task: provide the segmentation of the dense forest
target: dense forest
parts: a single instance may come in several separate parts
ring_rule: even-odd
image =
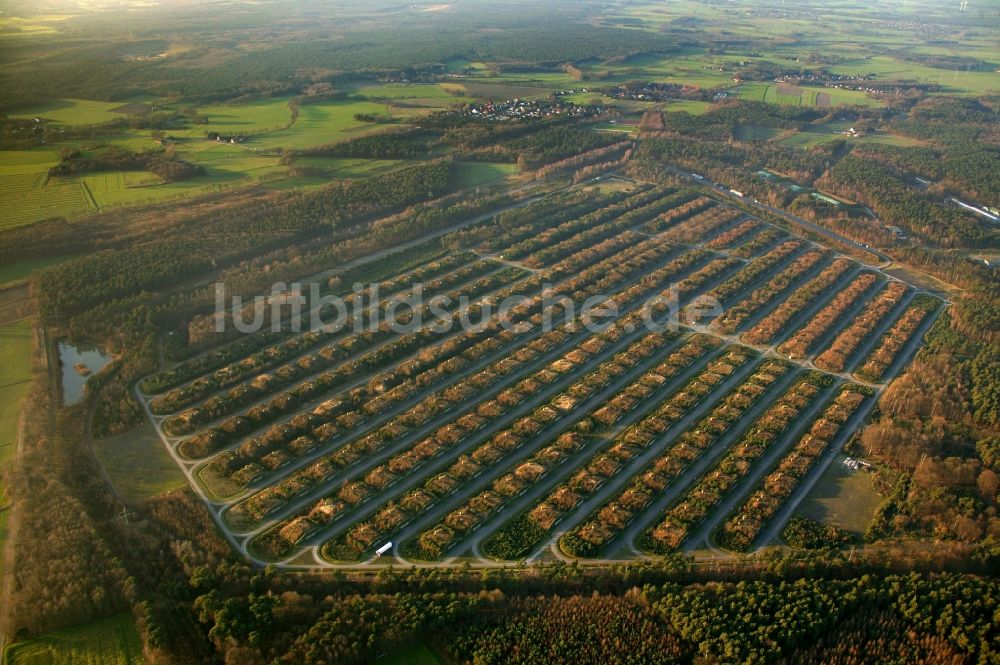
[[[483,576],[479,590],[436,591],[448,582],[416,574],[385,574],[373,593],[315,597],[308,582],[279,577],[241,581],[245,596],[208,591],[196,600],[200,619],[207,622],[217,647],[245,663],[263,663],[276,656],[281,663],[362,662],[424,637],[437,649],[460,662],[501,663],[573,662],[618,664],[715,662],[740,663],[797,662],[824,652],[828,662],[857,658],[873,647],[927,663],[961,662],[968,658],[996,659],[1000,645],[992,622],[999,591],[995,582],[955,575],[865,576],[852,579],[799,579],[739,582],[686,583],[654,581],[666,573],[639,573],[648,580],[642,587],[621,586],[622,579],[587,580],[580,571],[554,568],[536,582],[542,589],[561,577],[565,591],[550,595],[497,575],[495,583]],[[843,635],[839,643],[816,641],[831,632]],[[200,581],[217,585],[225,580],[202,577]],[[572,589],[594,587],[581,594]],[[468,585],[453,579],[459,589]]]
[[[246,95],[272,95],[294,93],[318,80],[333,82],[355,78],[359,73],[404,75],[412,80],[444,70],[444,62],[456,58],[538,66],[555,70],[565,62],[597,58],[614,58],[647,51],[669,52],[687,43],[684,34],[658,34],[589,25],[577,19],[582,12],[567,5],[562,8],[569,16],[557,17],[543,8],[518,7],[517,12],[489,14],[492,31],[479,32],[484,17],[483,8],[472,5],[437,17],[433,11],[414,15],[408,26],[373,27],[371,19],[354,23],[354,17],[309,27],[306,39],[269,43],[251,52],[239,52],[216,61],[211,42],[205,45],[207,66],[194,66],[195,59],[161,63],[123,57],[121,44],[93,43],[64,56],[59,54],[45,60],[43,67],[6,66],[0,80],[6,94],[0,110],[12,110],[46,97],[97,97],[107,100],[122,100],[139,92],[180,96],[189,101],[207,101],[237,98]],[[205,35],[204,24],[233,29],[227,18],[206,8],[175,27],[178,31]],[[162,39],[133,39],[127,48],[133,52],[147,52],[163,46]],[[132,30],[154,33],[163,26],[152,19]],[[240,22],[250,24],[261,16],[247,15]],[[399,8],[392,4],[384,8],[391,17]],[[338,39],[327,39],[330,30],[338,32]],[[121,27],[110,24],[108,29],[117,33]],[[218,46],[229,46],[224,39]]]
[[[112,146],[98,154],[84,158],[78,150],[63,154],[61,163],[49,169],[49,176],[68,176],[92,172],[126,170],[150,171],[161,178],[165,182],[173,182],[206,174],[204,167],[194,165],[175,158],[170,148],[157,152],[136,153]]]

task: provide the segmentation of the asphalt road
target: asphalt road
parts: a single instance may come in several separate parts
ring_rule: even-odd
[[[874,248],[864,246],[858,242],[829,229],[767,204],[759,202],[747,197],[734,194],[726,187],[717,185],[706,178],[701,179],[695,178],[691,172],[672,165],[663,165],[671,172],[692,182],[709,188],[716,193],[745,205],[769,212],[791,223],[832,240],[852,246],[879,259],[883,268],[892,263],[892,259],[888,256]]]

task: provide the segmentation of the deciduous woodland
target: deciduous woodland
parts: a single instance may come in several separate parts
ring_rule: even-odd
[[[999,662],[1000,445],[1000,14],[987,4],[812,2],[794,7],[738,0],[724,12],[700,2],[415,2],[156,4],[128,1],[112,5],[9,2],[0,17],[4,48],[0,93],[0,634],[5,662],[290,663],[915,663],[951,665]],[[292,307],[297,284],[325,299],[300,319]]]

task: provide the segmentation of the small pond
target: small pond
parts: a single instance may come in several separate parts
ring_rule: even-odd
[[[84,343],[74,345],[64,341],[58,344],[59,354],[62,366],[62,384],[64,404],[69,405],[75,404],[83,398],[85,385],[88,378],[103,369],[112,359],[103,349],[96,345]]]

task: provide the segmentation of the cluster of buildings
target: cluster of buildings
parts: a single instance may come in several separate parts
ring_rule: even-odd
[[[810,83],[832,87],[840,87],[844,84],[848,84],[856,82],[872,81],[876,79],[875,74],[859,75],[846,75],[822,73],[818,74],[814,73],[804,73],[792,75],[782,76],[774,78],[775,83],[792,85],[802,83]]]
[[[696,87],[675,83],[647,82],[635,82],[621,85],[605,91],[606,95],[616,99],[646,101],[652,101],[656,102],[680,98],[697,91]]]
[[[220,134],[217,132],[209,132],[205,135],[208,140],[220,143],[228,143],[234,145],[246,142],[246,137],[242,135],[232,135]]]
[[[603,113],[604,108],[600,106],[583,107],[570,103],[556,103],[546,99],[538,100],[524,100],[516,98],[498,102],[491,100],[485,103],[468,105],[458,112],[464,115],[485,119],[502,121],[532,119],[539,119],[556,116],[581,117]]]

